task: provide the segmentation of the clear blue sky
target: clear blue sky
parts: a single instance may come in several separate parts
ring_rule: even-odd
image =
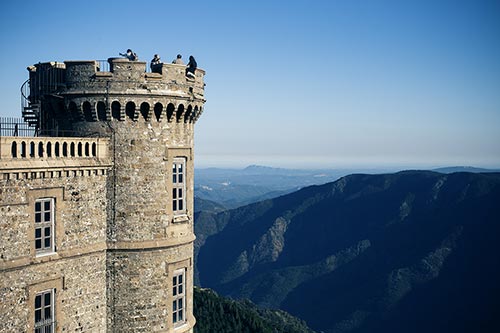
[[[500,167],[500,1],[418,0],[232,1],[19,1],[3,0],[0,5],[0,97],[2,101],[0,116],[20,116],[19,88],[28,76],[26,67],[37,62],[89,59],[106,59],[132,47],[142,60],[149,61],[154,53],[159,53],[164,61],[171,61],[177,53],[196,56],[199,66],[207,71],[205,112],[196,125],[196,166],[242,166],[249,164],[295,167],[375,167],[391,165],[418,167],[464,165]]]

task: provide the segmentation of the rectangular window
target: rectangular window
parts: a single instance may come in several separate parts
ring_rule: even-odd
[[[186,322],[185,315],[186,317],[185,308],[186,299],[185,288],[186,285],[185,280],[185,268],[174,271],[173,280],[173,298],[172,313],[173,323],[175,327],[181,325]]]
[[[54,214],[54,198],[46,198],[42,199],[35,200],[35,229],[34,227],[35,235],[35,251],[36,255],[41,254],[54,252],[54,223],[55,219]]]
[[[173,185],[172,194],[172,207],[174,214],[180,214],[186,212],[185,201],[185,159],[174,159],[173,164],[172,177],[173,177],[172,181]]]
[[[50,289],[37,294],[36,294],[35,298],[34,311],[35,311],[34,316],[35,321],[34,330],[35,333],[51,333],[55,332],[55,306],[54,308],[55,300],[55,289]]]

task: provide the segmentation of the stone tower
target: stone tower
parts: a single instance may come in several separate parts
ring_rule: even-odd
[[[7,242],[25,242],[26,252],[19,255],[12,251],[2,254],[3,295],[6,308],[22,296],[24,309],[7,311],[26,320],[10,324],[9,328],[29,331],[41,324],[37,312],[52,306],[53,331],[124,332],[191,332],[195,322],[193,315],[193,253],[194,125],[204,109],[204,70],[197,69],[195,78],[185,77],[185,65],[158,64],[151,73],[146,71],[146,63],[122,58],[111,58],[106,61],[66,61],[62,63],[42,63],[30,67],[29,89],[22,89],[26,102],[23,112],[25,120],[35,126],[40,136],[34,139],[2,138],[0,173],[4,175],[0,195],[0,219],[5,217],[9,225],[25,225],[28,234],[1,240]],[[54,243],[42,252],[46,231]],[[11,208],[21,202],[25,208],[13,214]],[[10,296],[7,284],[18,285]],[[18,197],[1,197],[14,192],[20,193]]]

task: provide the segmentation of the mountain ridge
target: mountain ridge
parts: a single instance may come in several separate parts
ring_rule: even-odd
[[[199,253],[198,262],[201,283],[231,297],[248,297],[258,304],[267,307],[279,307],[307,321],[313,329],[329,332],[361,332],[380,325],[392,310],[410,299],[419,299],[411,292],[416,288],[436,284],[441,275],[450,275],[447,263],[452,262],[455,255],[472,242],[477,247],[489,247],[496,238],[483,244],[472,236],[476,233],[483,234],[486,227],[493,231],[490,237],[497,236],[498,226],[500,187],[500,173],[477,174],[467,173],[444,174],[428,171],[405,171],[400,173],[376,175],[355,174],[344,177],[332,183],[307,187],[291,194],[221,213],[212,218],[222,227],[221,231],[207,238]],[[471,222],[474,216],[479,219],[477,225]],[[498,260],[498,256],[490,254],[490,260]],[[475,281],[469,273],[466,282]],[[322,306],[316,310],[319,298]],[[500,277],[497,268],[494,275]]]

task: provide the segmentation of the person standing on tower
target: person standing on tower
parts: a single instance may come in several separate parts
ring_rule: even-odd
[[[130,60],[131,61],[137,61],[138,59],[138,58],[137,54],[130,49],[127,49],[126,53],[125,54],[121,53],[118,54],[122,56],[123,56]]]
[[[151,71],[154,73],[160,73],[161,75],[161,66],[160,66],[162,63],[159,55],[157,54],[155,54],[150,64]]]

